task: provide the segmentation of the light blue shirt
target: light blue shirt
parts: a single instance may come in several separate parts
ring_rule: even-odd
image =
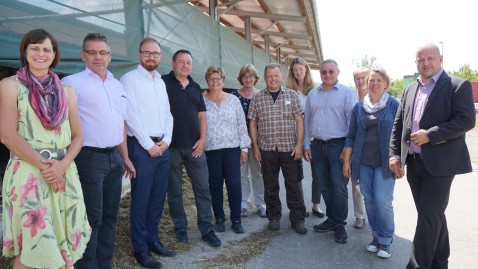
[[[77,97],[78,107],[83,133],[83,146],[97,147],[102,148],[117,146],[123,142],[125,125],[127,104],[126,94],[122,85],[119,81],[115,79],[112,73],[108,71],[104,81],[87,67],[84,71],[65,77],[61,80],[63,84],[70,85],[76,91]]]
[[[337,83],[331,90],[324,90],[321,84],[309,92],[305,106],[304,123],[305,128],[304,143],[304,149],[310,149],[310,141],[312,138],[324,140],[328,140],[334,138],[341,138],[346,137],[352,110],[355,104],[358,100],[356,92],[352,89],[344,85]]]

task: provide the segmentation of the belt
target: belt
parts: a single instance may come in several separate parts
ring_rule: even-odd
[[[103,153],[109,153],[113,151],[117,148],[117,146],[102,148],[88,146],[84,146],[83,145],[82,150],[86,150],[94,152]]]
[[[410,153],[409,152],[408,157],[416,160],[421,160],[422,158],[422,157],[421,153]]]
[[[67,150],[65,149],[35,149],[37,152],[45,158],[48,159],[62,160],[65,156],[67,152]],[[19,160],[20,158],[14,154],[15,153],[10,152],[10,158],[14,160]]]
[[[164,137],[164,135],[160,135],[162,136],[150,136],[150,139],[155,143],[161,142]],[[127,136],[127,139],[130,140],[137,140],[135,136]]]
[[[341,138],[332,138],[327,140],[315,139],[315,137],[313,141],[323,144],[332,143],[341,142],[345,140],[347,138],[343,137]]]

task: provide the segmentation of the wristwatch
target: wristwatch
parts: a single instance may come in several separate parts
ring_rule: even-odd
[[[248,148],[242,148],[241,151],[248,153]]]

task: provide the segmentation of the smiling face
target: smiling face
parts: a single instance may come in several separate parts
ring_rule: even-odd
[[[256,78],[255,75],[248,73],[245,74],[245,75],[241,77],[241,80],[243,87],[249,89],[254,87],[256,82]]]
[[[38,76],[40,76],[47,73],[50,66],[55,58],[56,53],[54,52],[52,44],[49,38],[46,38],[42,43],[34,44],[29,44],[26,49],[26,59],[28,63],[29,68],[32,73]]]
[[[160,47],[156,42],[152,41],[146,41],[141,47],[141,52],[138,53],[140,60],[141,65],[147,70],[150,71],[154,71],[159,66],[161,58],[161,51]],[[149,53],[149,56],[144,55]],[[155,56],[155,54],[157,55],[159,56]]]
[[[424,83],[430,78],[439,72],[441,69],[443,58],[440,54],[439,50],[437,46],[432,44],[429,44],[417,50],[416,59],[417,69]]]
[[[371,71],[368,77],[367,85],[368,91],[368,92],[373,103],[378,102],[388,87],[388,83],[387,79],[378,72],[374,71]]]
[[[180,77],[186,78],[190,75],[192,68],[192,58],[190,54],[186,53],[178,53],[176,56],[175,60],[172,61],[172,65],[175,76]]]
[[[90,40],[85,43],[84,49],[81,53],[82,60],[85,62],[86,67],[99,76],[104,79],[106,76],[108,64],[110,63],[111,59],[111,53],[108,46],[105,42],[97,40]]]
[[[354,75],[354,82],[359,94],[359,99],[361,100],[366,95],[367,91],[367,78],[368,72],[366,71],[362,72],[360,72]]]
[[[279,90],[281,86],[281,79],[282,81],[281,74],[281,70],[277,67],[273,67],[271,68],[267,68],[264,75],[265,80],[267,87],[268,91],[274,92]]]
[[[322,88],[326,90],[332,89],[337,83],[338,81],[339,70],[335,64],[331,62],[327,62],[322,64],[320,70],[320,74],[322,82]]]
[[[224,84],[224,79],[219,73],[215,72],[213,72],[208,76],[207,81],[208,87],[210,92],[221,92],[223,88]]]

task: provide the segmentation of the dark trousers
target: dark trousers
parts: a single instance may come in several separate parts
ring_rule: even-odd
[[[286,192],[286,197],[287,205],[290,211],[289,218],[292,224],[300,222],[304,222],[306,211],[304,201],[301,181],[303,177],[302,160],[294,160],[294,158],[290,152],[262,151],[261,154],[261,162],[264,185],[264,198],[266,205],[266,214],[269,220],[276,220],[280,219],[282,215],[281,212],[282,207],[279,195],[280,188],[279,181],[279,171],[282,170]]]
[[[199,158],[192,157],[192,148],[184,149],[170,148],[170,172],[168,190],[168,203],[170,216],[174,224],[174,230],[176,234],[183,232],[187,232],[188,223],[184,209],[182,186],[182,168],[183,162],[189,176],[194,194],[197,213],[197,222],[198,228],[202,235],[205,235],[213,229],[212,220],[211,199],[208,181],[208,170],[207,166],[206,155],[202,154]]]
[[[170,155],[169,150],[165,150],[162,155],[155,158],[150,157],[147,151],[139,143],[136,139],[128,139],[128,153],[136,170],[136,178],[131,180],[131,199],[130,212],[131,234],[131,241],[135,252],[140,253],[148,250],[148,244],[159,241],[158,232],[158,228],[161,216],[163,211],[168,185],[170,166]]]
[[[432,176],[425,168],[422,159],[414,159],[409,157],[407,160],[407,177],[411,190],[418,214],[417,224],[412,249],[410,260],[407,266],[407,269],[421,268],[426,269],[430,268],[437,269],[441,269],[448,268],[448,258],[450,254],[449,238],[445,213],[446,208],[448,204],[451,185],[455,176]]]
[[[83,147],[76,158],[75,162],[77,166],[84,197],[88,220],[92,229],[91,237],[83,256],[76,264],[78,269],[112,268],[112,262],[115,240],[117,217],[119,208],[122,184],[122,177],[124,169],[123,161],[116,148],[107,152],[103,152],[93,149]]]
[[[345,225],[348,213],[348,191],[347,186],[349,179],[343,176],[342,164],[340,156],[345,144],[345,139],[327,143],[322,143],[315,139],[311,143],[312,158],[311,163],[311,167],[315,174],[318,178],[322,194],[326,207],[326,214],[329,221],[333,221],[337,225]]]
[[[209,175],[209,186],[213,211],[216,220],[225,220],[225,215],[223,207],[223,188],[225,182],[227,190],[230,211],[230,221],[240,221],[241,202],[242,198],[241,185],[240,162],[240,148],[226,148],[224,149],[212,150],[206,152]]]

